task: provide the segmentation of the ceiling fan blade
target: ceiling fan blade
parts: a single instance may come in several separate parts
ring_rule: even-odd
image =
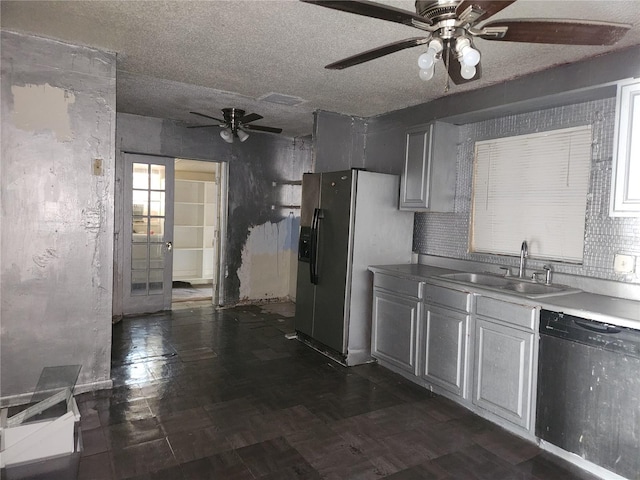
[[[326,69],[332,69],[339,70],[369,61],[407,48],[425,44],[431,39],[431,35],[427,37],[416,37],[396,42],[372,49],[325,66]]]
[[[260,131],[274,133],[281,133],[283,129],[279,128],[256,125],[243,125],[243,127],[242,128],[250,130]]]
[[[444,53],[442,54],[447,56],[447,64],[448,74],[452,81],[457,85],[465,84],[474,81],[481,79],[481,67],[479,63],[476,67],[476,74],[470,79],[463,78],[461,74],[461,65],[457,58],[454,48],[450,44],[446,44]]]
[[[584,45],[612,45],[619,41],[631,27],[630,25],[616,23],[568,20],[561,21],[549,20],[497,20],[486,24],[481,28],[496,27],[508,27],[503,37],[479,36],[491,40],[496,40],[518,42],[555,44]]]
[[[226,123],[225,120],[222,120],[211,116],[196,112],[191,111],[189,113],[193,114],[206,118],[214,120],[218,122]]]
[[[483,20],[485,20],[499,12],[516,1],[517,0],[463,0],[456,8],[456,15],[460,16],[465,10],[471,6],[476,7],[483,12],[475,18],[473,23]]]
[[[240,123],[244,124],[258,120],[262,119],[264,117],[260,115],[255,113],[253,113],[245,115],[238,120]]]
[[[349,1],[339,0],[300,0],[305,3],[314,4],[333,9],[393,22],[424,29],[428,26],[432,25],[432,21],[413,12],[396,8],[391,6],[364,0],[353,0]]]
[[[187,128],[199,128],[218,127],[223,126],[226,124],[211,124],[207,125],[197,125],[187,126]]]

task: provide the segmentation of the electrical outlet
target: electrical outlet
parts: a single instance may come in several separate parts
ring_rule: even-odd
[[[93,159],[93,175],[96,176],[102,176],[103,174],[103,162],[101,158],[97,158]]]
[[[634,272],[636,258],[632,255],[620,254],[615,254],[614,259],[614,272],[620,274],[628,274]]]

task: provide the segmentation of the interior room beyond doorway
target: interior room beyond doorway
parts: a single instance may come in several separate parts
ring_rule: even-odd
[[[200,300],[212,300],[216,294],[218,265],[220,250],[220,163],[182,159],[175,159],[174,201],[174,234],[172,303]]]

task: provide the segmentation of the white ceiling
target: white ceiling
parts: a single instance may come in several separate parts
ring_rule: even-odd
[[[489,85],[556,65],[575,61],[633,45],[640,45],[640,0],[555,1],[549,0],[520,0],[491,18],[563,18],[608,21],[632,24],[632,28],[619,43],[612,47],[557,46],[476,40],[475,44],[482,54],[483,79],[463,86],[454,86],[445,94],[445,77],[442,65],[438,65],[435,77],[427,84],[418,78],[417,58],[425,47],[412,48],[340,71],[325,70],[324,65],[381,45],[403,39],[423,35],[422,31],[407,26],[337,11],[293,0],[131,1],[1,1],[1,26],[9,30],[30,33],[118,52],[117,111],[171,119],[197,124],[203,120],[187,112],[193,110],[221,118],[221,108],[235,107],[258,113],[266,118],[254,123],[284,128],[283,135],[294,136],[312,133],[312,112],[318,109],[366,117],[426,102],[442,96]],[[302,98],[304,102],[296,106],[284,106],[260,100],[271,92]],[[413,12],[414,0],[381,1]]]

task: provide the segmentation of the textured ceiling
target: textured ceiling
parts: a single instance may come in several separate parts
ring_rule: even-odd
[[[283,135],[294,136],[312,133],[312,111],[319,109],[360,116],[371,116],[426,102],[444,95],[486,86],[525,74],[634,45],[640,45],[640,0],[556,1],[519,0],[492,18],[555,18],[584,19],[628,23],[634,26],[617,45],[610,47],[557,46],[476,40],[475,44],[482,54],[483,79],[463,86],[454,86],[445,94],[445,77],[441,63],[428,84],[418,78],[417,58],[425,47],[412,48],[340,71],[325,70],[324,65],[381,45],[423,34],[415,28],[328,9],[294,0],[208,1],[1,1],[1,24],[4,29],[29,33],[118,52],[117,111],[178,120],[198,125],[202,120],[187,112],[194,110],[220,118],[222,107],[236,107],[264,115],[264,119],[254,123],[284,128]],[[285,106],[260,100],[270,92],[300,97],[304,102],[296,106]],[[380,1],[413,12],[413,0]]]

